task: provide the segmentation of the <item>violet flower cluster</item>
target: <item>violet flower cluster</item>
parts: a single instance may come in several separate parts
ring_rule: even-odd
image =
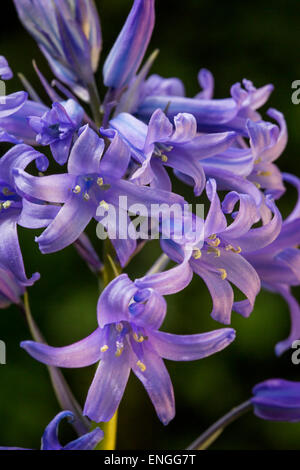
[[[268,100],[274,86],[270,84],[257,88],[247,79],[232,86],[228,98],[214,99],[214,78],[209,70],[201,69],[198,76],[200,91],[195,97],[186,97],[183,83],[178,79],[151,75],[150,70],[157,54],[153,53],[142,65],[155,22],[154,0],[134,0],[132,9],[104,64],[103,83],[106,88],[101,105],[95,77],[102,46],[101,26],[93,0],[14,0],[20,20],[34,38],[48,62],[56,80],[50,85],[35,63],[37,74],[48,96],[47,102],[42,102],[32,87],[5,96],[0,102],[0,141],[11,144],[11,149],[0,158],[0,306],[4,308],[11,303],[22,305],[24,291],[39,279],[39,274],[26,275],[18,235],[18,226],[30,229],[45,228],[36,241],[42,254],[55,253],[73,244],[97,275],[103,273],[106,260],[101,261],[84,231],[94,219],[107,230],[114,252],[108,259],[118,271],[101,292],[96,310],[98,326],[89,336],[74,344],[58,348],[36,341],[24,341],[21,345],[33,358],[50,366],[66,368],[84,367],[99,363],[86,397],[83,414],[96,423],[110,421],[120,404],[131,370],[143,384],[162,423],[168,424],[175,414],[174,394],[171,380],[163,360],[184,361],[198,360],[219,352],[231,344],[236,334],[230,326],[232,311],[247,318],[254,309],[255,300],[262,287],[279,294],[287,301],[291,315],[291,334],[276,345],[276,353],[281,354],[300,338],[300,310],[291,288],[300,284],[300,179],[281,172],[275,162],[284,151],[287,141],[287,129],[284,117],[278,110],[269,109],[265,118],[258,111]],[[167,311],[166,297],[186,289],[194,276],[203,279],[210,293],[213,306],[211,317],[225,327],[189,335],[174,335],[161,330]],[[175,265],[167,270],[165,262],[157,263],[143,278],[131,279],[122,271],[148,241],[133,237],[123,237],[118,226],[107,225],[104,214],[112,206],[128,223],[133,215],[145,216],[149,225],[157,218],[163,260],[172,261]],[[170,207],[175,203],[183,208],[187,201],[171,190],[173,177],[190,187],[196,198],[208,200],[206,215],[186,214],[191,232],[177,238],[177,227],[184,221],[175,217],[170,221],[171,229],[168,237],[164,236],[168,210],[164,210],[156,217],[148,214],[154,204]],[[283,220],[276,203],[286,191],[286,182],[298,190],[298,201],[292,213]],[[256,415],[277,420],[279,415],[267,413],[264,401],[269,392],[257,385],[253,402]],[[43,439],[43,448],[61,448],[54,431],[67,412],[59,414],[49,425]],[[95,430],[64,448],[92,448],[102,436]],[[0,56],[0,77],[8,81],[13,75],[6,58]],[[51,156],[60,167],[56,174],[48,170],[49,160],[43,151],[49,147]],[[273,396],[280,410],[286,395],[280,391]],[[296,414],[280,412],[282,419],[293,420],[299,418],[298,404]],[[243,295],[243,300],[237,300],[234,293],[237,288]],[[272,393],[276,383],[271,382],[268,388]],[[124,196],[131,210],[124,206]]]

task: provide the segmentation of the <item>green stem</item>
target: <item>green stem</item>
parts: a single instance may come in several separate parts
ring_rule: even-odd
[[[98,128],[101,126],[102,122],[102,115],[100,109],[101,103],[98,91],[95,80],[92,80],[94,81],[89,84],[88,85],[88,89],[90,100],[90,105],[93,115],[96,124]]]
[[[250,400],[249,400],[234,408],[229,412],[221,418],[210,427],[193,442],[186,450],[204,450],[210,446],[219,436],[228,425],[252,409],[252,404]]]
[[[84,417],[80,406],[75,398],[60,369],[52,366],[47,366],[53,388],[58,401],[62,410],[68,410],[73,412],[75,416],[74,422],[72,423],[79,436],[83,435],[89,430],[90,424],[88,420]],[[24,314],[31,334],[34,340],[37,342],[47,344],[43,336],[35,322],[32,316],[29,301],[29,297],[27,292],[24,293],[24,305],[22,305],[22,310]]]
[[[121,273],[121,267],[114,262],[115,254],[114,249],[110,241],[106,239],[105,248],[105,252],[104,267],[100,274],[101,275],[100,284],[101,286],[105,287],[114,279]],[[118,409],[112,419],[108,422],[101,423],[101,428],[104,432],[104,437],[102,441],[98,444],[94,450],[115,450],[116,448],[117,433],[118,415]],[[92,430],[100,424],[92,422]]]

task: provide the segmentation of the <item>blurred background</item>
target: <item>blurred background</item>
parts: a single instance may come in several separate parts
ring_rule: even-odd
[[[160,48],[160,54],[153,68],[154,72],[166,77],[177,76],[184,81],[188,95],[192,96],[198,92],[197,73],[202,66],[211,69],[215,78],[215,97],[228,97],[231,84],[246,78],[252,80],[257,87],[272,82],[276,87],[264,111],[273,106],[285,114],[289,131],[289,144],[278,162],[281,169],[299,174],[300,122],[300,107],[291,103],[291,83],[300,77],[299,49],[300,45],[300,1],[254,0],[250,2],[203,2],[199,0],[156,0],[157,22],[149,52],[156,48]],[[212,357],[194,363],[166,363],[174,384],[177,407],[176,417],[167,428],[160,423],[140,382],[132,375],[120,408],[118,443],[118,449],[182,449],[229,409],[247,399],[254,384],[267,378],[280,377],[292,380],[300,380],[300,366],[292,365],[290,352],[277,359],[274,353],[275,343],[289,335],[289,314],[287,306],[279,296],[263,292],[258,297],[253,313],[249,319],[244,319],[233,312],[232,325],[237,331],[237,339],[228,349]],[[39,270],[42,279],[30,290],[32,310],[35,318],[49,343],[54,346],[67,345],[86,336],[96,327],[95,309],[98,295],[96,280],[72,247],[57,254],[42,256],[34,242],[35,232],[19,231],[28,275]],[[15,306],[0,313],[0,338],[7,343],[7,365],[0,366],[0,444],[38,448],[43,429],[59,410],[51,388],[46,368],[29,357],[19,346],[20,341],[30,338],[23,319]],[[249,414],[230,426],[211,448],[216,449],[300,449],[300,424],[288,424],[264,422]],[[15,73],[22,71],[41,93],[38,81],[32,69],[31,60],[35,58],[42,71],[51,78],[46,62],[35,43],[19,23],[11,0],[1,5],[0,28],[0,54],[6,56]],[[168,298],[168,317],[162,328],[175,333],[199,333],[220,327],[210,317],[211,299],[202,281],[195,277],[192,283],[184,292]],[[121,27],[132,4],[132,0],[96,0],[101,17],[104,40],[102,63]],[[91,367],[83,370],[66,370],[65,375],[82,404],[95,370]],[[144,274],[159,253],[158,245],[152,241],[128,268],[128,273],[136,277]],[[280,206],[284,214],[288,213],[297,198],[292,189],[284,196]],[[20,89],[18,77],[8,83],[8,93]],[[176,183],[175,190],[192,199],[192,192]],[[70,427],[64,426],[63,440],[74,436]],[[90,234],[100,252],[100,243],[95,237],[95,227],[91,226]],[[299,299],[300,289],[294,292]]]

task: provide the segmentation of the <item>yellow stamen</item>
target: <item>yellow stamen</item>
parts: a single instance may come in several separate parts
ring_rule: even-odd
[[[211,248],[208,248],[207,253],[209,254],[214,253],[216,257],[220,257],[221,253],[221,251],[217,248],[213,247],[209,247]]]
[[[146,365],[142,362],[140,360],[135,364],[138,366],[142,372],[145,372],[146,368]]]
[[[115,355],[116,357],[120,357],[124,349],[124,347],[123,343],[119,343],[117,340],[116,344],[117,348]]]
[[[193,250],[193,258],[196,259],[196,260],[201,258],[202,254],[201,250],[198,248],[197,248]]]
[[[254,161],[254,164],[258,164],[262,162],[262,158],[260,157]]]
[[[253,183],[259,190],[261,188],[261,184],[257,182],[253,182]]]
[[[103,178],[101,177],[100,176],[97,180],[97,183],[100,187],[103,186],[104,182]]]
[[[241,253],[242,250],[240,246],[239,246],[236,248],[235,248],[231,245],[227,245],[226,247],[226,251],[230,251],[229,250],[233,252],[238,254]]]
[[[104,208],[104,209],[108,211],[109,210],[109,206],[107,202],[103,200],[102,200],[99,205],[99,206]]]
[[[256,174],[259,176],[268,177],[272,175],[272,172],[268,171],[260,171]]]
[[[76,185],[74,189],[73,188],[73,193],[78,194],[81,192],[81,188],[80,185]]]
[[[215,239],[208,242],[210,246],[214,247],[218,247],[220,245],[221,241],[219,238],[215,238]]]
[[[227,273],[225,269],[221,268],[218,269],[218,270],[221,274],[221,279],[224,280],[227,278]]]
[[[85,193],[83,197],[85,201],[88,201],[90,198],[89,194],[87,193]]]
[[[10,201],[5,201],[2,205],[2,206],[4,209],[8,209],[12,204],[12,202]]]
[[[105,346],[101,347],[101,352],[105,352],[109,349],[108,345],[103,345]]]
[[[216,234],[213,234],[208,237],[210,240],[215,240],[217,238]]]
[[[133,335],[134,340],[139,343],[142,343],[145,339],[141,334],[140,338],[135,332]]]
[[[161,159],[163,163],[166,163],[168,161],[168,157],[167,156],[163,154],[162,156],[161,154]]]

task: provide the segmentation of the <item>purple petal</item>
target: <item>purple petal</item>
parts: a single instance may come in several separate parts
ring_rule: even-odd
[[[144,119],[150,119],[150,117],[155,110],[159,108],[163,111],[167,109],[167,115],[169,118],[173,118],[179,113],[187,113],[191,114],[196,118],[198,125],[215,125],[225,123],[233,119],[238,114],[239,107],[234,99],[229,98],[221,100],[203,100],[205,99],[195,100],[191,98],[186,98],[170,96],[153,96],[146,98],[139,108],[137,114]]]
[[[110,421],[117,409],[122,398],[129,376],[131,368],[131,352],[128,344],[125,344],[124,350],[120,356],[116,357],[116,345],[112,336],[108,349],[103,355],[103,357],[97,369],[95,377],[89,390],[85,404],[83,413],[91,419],[96,422]]]
[[[142,278],[135,280],[135,284],[139,289],[148,288],[153,288],[158,292],[163,295],[168,295],[173,294],[179,292],[189,285],[191,281],[193,276],[193,272],[189,264],[188,259],[180,264],[173,268],[163,272],[150,275],[147,275]]]
[[[5,57],[4,56],[0,56],[0,76],[1,80],[9,80],[14,77],[11,69]]]
[[[254,413],[260,418],[273,421],[282,421],[297,422],[300,420],[299,393],[299,382],[293,382],[280,379],[271,379],[256,385],[253,389],[253,393],[254,395],[251,400],[254,407]]]
[[[40,362],[54,366],[68,368],[79,368],[88,366],[99,361],[101,354],[100,350],[102,342],[102,332],[98,327],[92,334],[82,340],[65,347],[52,347],[45,344],[29,341],[23,341],[20,346],[27,351],[27,353]]]
[[[173,388],[168,372],[163,361],[150,345],[146,344],[143,346],[144,354],[143,362],[146,367],[146,369],[142,372],[140,368],[134,362],[132,368],[135,374],[143,384],[155,408],[157,415],[164,425],[166,425],[175,417],[175,404]]]
[[[111,142],[108,148],[104,154],[101,160],[100,166],[100,170],[101,174],[107,174],[115,178],[120,179],[124,176],[127,170],[130,161],[131,155],[130,150],[128,146],[123,140],[120,136],[117,131],[113,131],[113,137]],[[103,129],[100,130],[104,133]]]
[[[177,361],[188,361],[202,359],[222,350],[230,344],[235,338],[235,331],[229,328],[225,328],[206,333],[193,335],[177,335],[156,331],[151,332],[151,343],[158,355],[166,359]]]
[[[58,164],[63,165],[67,162],[69,155],[69,154],[73,139],[73,135],[70,135],[65,138],[60,140],[58,140],[50,144],[51,151],[54,159]]]
[[[215,180],[209,179],[206,186],[207,195],[210,201],[210,206],[209,211],[205,220],[204,228],[205,232],[205,239],[213,234],[217,234],[222,232],[226,229],[227,225],[226,217],[224,215],[222,210],[220,201],[219,197],[217,193],[217,186]]]
[[[63,205],[55,219],[51,222],[43,233],[36,240],[42,253],[52,253],[63,249],[77,240],[95,214],[96,208],[93,202],[84,200],[81,194],[72,194],[68,201]]]
[[[46,227],[51,223],[58,213],[60,209],[60,206],[58,206],[47,204],[35,204],[23,198],[23,207],[22,211],[18,220],[18,225],[27,228],[34,229]]]
[[[165,299],[155,290],[151,291],[150,297],[144,305],[140,312],[139,308],[142,305],[139,303],[134,303],[130,305],[129,309],[131,314],[134,318],[132,320],[135,324],[146,328],[157,329],[161,326],[165,318],[167,309],[167,305]]]
[[[128,309],[130,301],[137,290],[137,288],[129,278],[127,274],[122,274],[109,283],[100,296],[97,307],[98,321],[100,328],[111,323],[117,323],[124,320],[125,321],[129,321],[129,314]]]
[[[29,280],[27,277],[25,271],[22,255],[20,248],[18,237],[17,228],[17,222],[18,216],[14,217],[10,217],[3,220],[0,219],[0,254],[1,264],[8,268],[14,275],[19,282],[24,286],[29,286],[33,285],[35,281],[39,279],[39,274],[35,273]]]
[[[16,170],[13,171],[15,184],[20,193],[28,197],[48,202],[59,203],[66,201],[71,196],[71,191],[74,186],[75,179],[73,175],[66,174],[62,174],[39,177],[34,177],[23,171],[14,169]]]
[[[200,264],[202,263],[192,260],[191,265],[195,273],[199,275],[203,280],[207,286],[210,292],[212,299],[213,305],[213,309],[211,313],[212,318],[224,324],[230,324],[231,320],[231,313],[233,305],[234,296],[232,288],[227,280],[222,280],[220,274],[208,270]]]
[[[63,411],[58,414],[49,424],[46,428],[43,435],[42,440],[41,450],[60,450],[63,448],[59,442],[58,437],[58,430],[60,422],[66,418],[73,420],[73,414],[69,411]]]
[[[27,99],[28,95],[26,92],[21,91],[8,95],[9,96],[0,97],[0,118],[4,118],[9,116],[15,113],[23,107]]]
[[[243,235],[238,239],[238,243],[241,248],[243,252],[249,252],[257,250],[261,248],[265,247],[275,240],[279,234],[282,226],[282,218],[280,213],[276,206],[272,200],[266,200],[266,202],[272,210],[274,214],[272,220],[268,223],[260,227],[256,228],[250,229],[247,234]]]
[[[155,19],[154,4],[154,0],[135,0],[130,13],[118,37],[105,62],[103,70],[104,78],[104,83],[107,87],[120,88],[127,84],[135,74],[141,63],[151,37]]]
[[[198,78],[199,83],[203,90],[195,96],[195,99],[206,99],[208,100],[213,98],[214,88],[214,79],[212,73],[208,70],[204,68],[199,71]]]
[[[99,173],[100,160],[104,150],[104,141],[87,125],[80,129],[81,131],[80,135],[73,147],[68,162],[68,172],[74,175],[85,175],[91,173]]]
[[[0,168],[1,180],[7,182],[10,186],[14,187],[14,183],[13,172],[14,169],[24,170],[31,162],[45,156],[29,146],[21,144],[15,146],[6,153],[0,160]]]
[[[99,428],[97,428],[92,431],[84,435],[64,446],[63,450],[94,450],[97,444],[103,439],[104,435],[103,431]]]

